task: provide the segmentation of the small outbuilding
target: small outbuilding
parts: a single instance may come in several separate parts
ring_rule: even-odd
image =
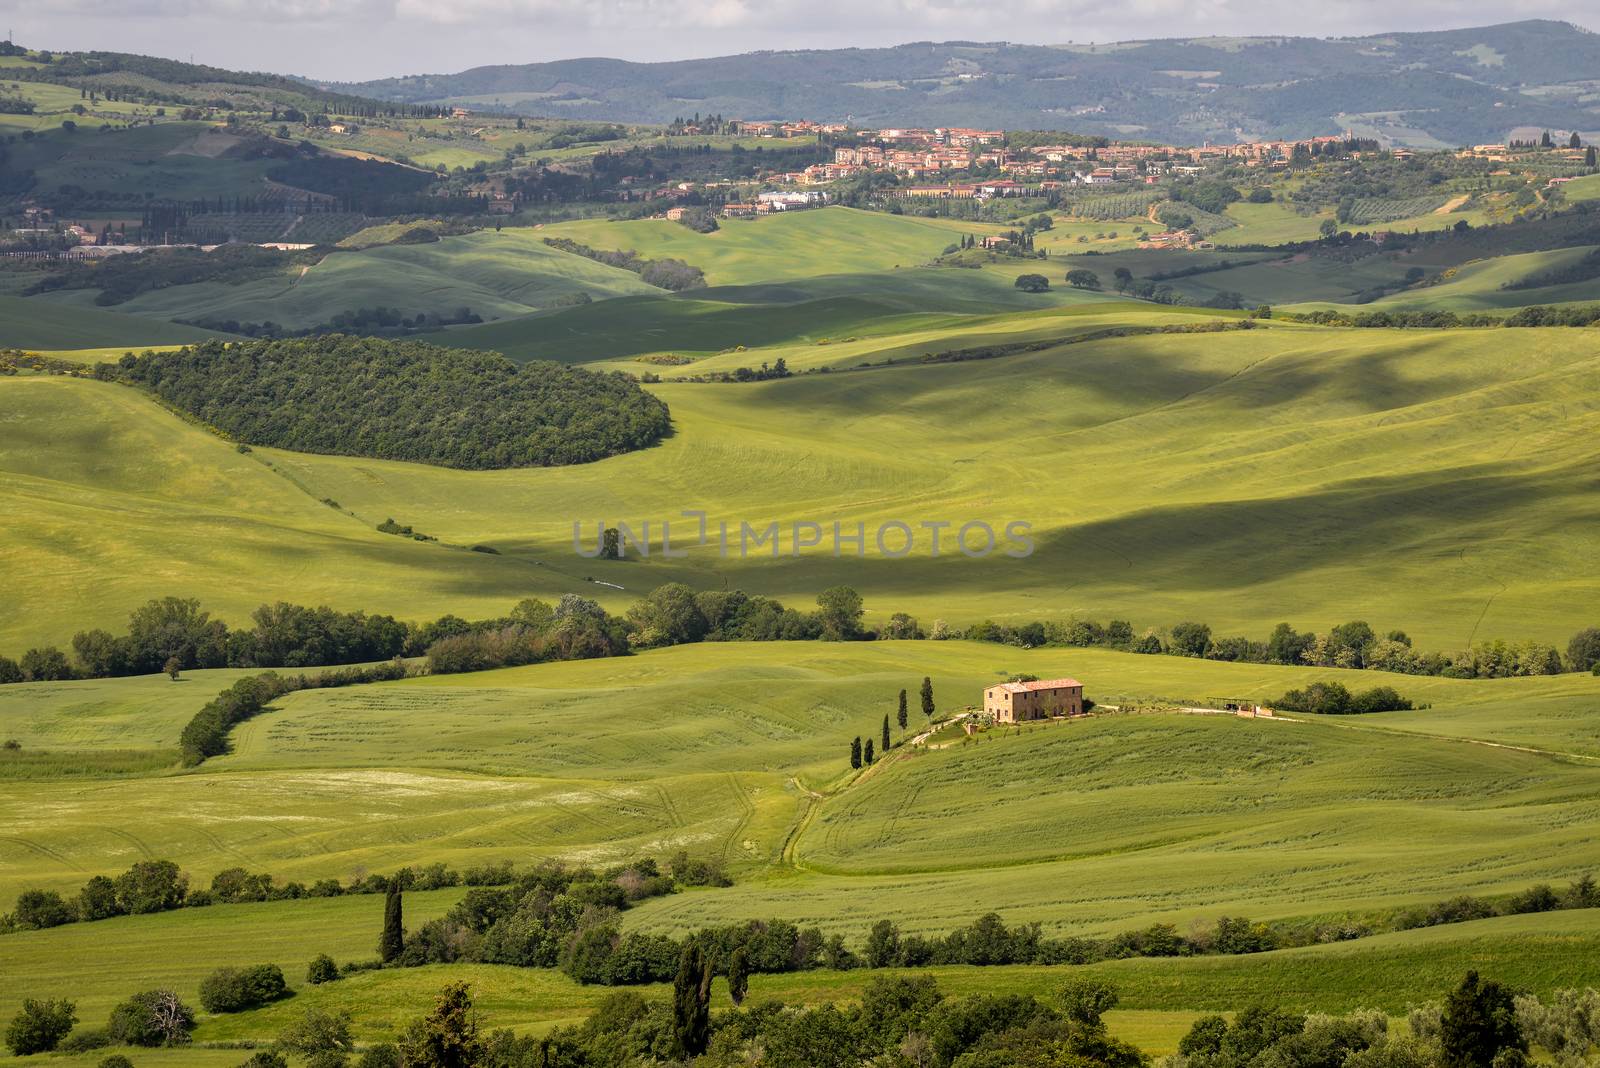
[[[1072,677],[1022,682],[1010,682],[987,688],[984,692],[984,711],[997,723],[1014,723],[1083,714],[1083,684]]]

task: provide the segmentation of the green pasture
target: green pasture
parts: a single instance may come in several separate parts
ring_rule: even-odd
[[[206,122],[165,122],[155,125],[99,130],[84,122],[76,132],[52,131],[45,136],[9,145],[8,167],[35,170],[38,186],[50,188],[71,184],[90,191],[108,191],[128,196],[129,208],[137,213],[145,197],[181,200],[262,193],[266,174],[276,164],[270,159],[234,159],[218,155],[237,140]]]
[[[1373,305],[1379,308],[1433,309],[1461,312],[1490,311],[1510,311],[1532,304],[1594,303],[1600,291],[1595,280],[1508,290],[1505,286],[1575,264],[1597,246],[1579,246],[1554,250],[1496,257],[1446,269],[1442,282],[1428,287],[1407,290],[1387,296]]]
[[[65,306],[50,301],[0,294],[0,347],[16,347],[37,350],[105,349],[119,352],[143,347],[188,343],[214,336],[214,332],[92,306]]]
[[[329,322],[339,313],[382,306],[401,309],[408,317],[421,312],[448,314],[466,306],[486,319],[522,315],[583,292],[596,300],[615,295],[662,293],[630,272],[549,248],[527,229],[500,232],[484,231],[420,245],[389,245],[329,255],[308,268],[291,267],[282,276],[240,284],[204,283],[153,290],[118,306],[120,310],[152,318],[277,323],[297,329]],[[67,291],[48,298],[63,304],[78,305],[93,300],[93,291]]]
[[[1495,636],[1561,641],[1588,622],[1590,534],[1594,356],[1581,331],[1377,332],[1273,327],[1238,333],[1119,338],[964,364],[884,368],[748,385],[663,384],[652,388],[673,407],[676,433],[658,447],[588,467],[467,474],[404,465],[274,453],[271,459],[310,490],[377,522],[391,513],[457,543],[484,543],[627,588],[594,591],[615,605],[670,579],[701,587],[719,581],[805,603],[822,587],[844,581],[862,590],[875,619],[897,610],[957,622],[1120,615],[1145,626],[1193,618],[1260,637],[1280,618],[1368,618],[1445,650]],[[573,523],[650,522],[658,549],[662,522],[674,520],[677,547],[696,526],[679,514],[691,507],[732,525],[729,559],[714,544],[689,549],[687,558],[589,562],[573,554]],[[1024,560],[932,552],[921,522],[1031,522],[1036,551]],[[791,542],[737,559],[741,521],[759,531],[772,521],[828,523],[823,548],[794,557]],[[922,531],[921,551],[899,559],[845,545],[832,556],[832,521],[845,533],[894,520]],[[736,357],[754,367],[761,352]]]
[[[1375,673],[1231,664],[1085,650],[1024,650],[967,642],[704,644],[636,655],[294,694],[235,731],[235,752],[186,773],[168,768],[0,782],[0,895],[38,884],[65,889],[150,856],[176,859],[198,885],[231,865],[297,878],[350,877],[409,864],[560,856],[597,862],[683,850],[730,860],[737,884],[654,899],[626,915],[630,928],[671,931],[778,915],[858,939],[885,915],[908,931],[941,932],[988,910],[1059,933],[1100,934],[1159,921],[1188,926],[1226,913],[1258,919],[1364,917],[1397,905],[1567,881],[1600,863],[1590,826],[1600,759],[1590,727],[1600,706],[1600,681],[1588,676],[1485,681],[1397,678]],[[582,1017],[606,991],[575,986],[555,972],[480,966],[370,972],[314,989],[299,980],[310,957],[370,958],[383,899],[367,895],[197,909],[0,936],[1,1017],[23,996],[72,996],[87,1027],[133,990],[170,985],[188,998],[213,967],[278,962],[300,992],[291,1000],[238,1016],[205,1018],[182,1064],[210,1068],[217,1054],[204,1043],[269,1039],[308,1007],[352,1012],[362,1041],[386,1039],[448,979],[471,981],[487,1025],[537,1031]],[[1600,913],[1582,911],[1502,918],[1254,956],[1108,962],[1091,968],[934,968],[949,994],[1001,990],[1048,994],[1068,975],[1088,971],[1116,982],[1124,997],[1113,1028],[1157,1053],[1171,1049],[1193,1015],[1259,1000],[1330,1012],[1371,1005],[1394,1013],[1444,990],[1469,966],[1535,992],[1593,983]],[[853,780],[842,757],[850,735],[873,735],[899,689],[931,676],[942,716],[973,702],[983,686],[1016,671],[1077,675],[1101,704],[1129,707],[1270,696],[1314,678],[1336,677],[1354,687],[1384,681],[1432,707],[1378,717],[1253,719],[1160,712],[1102,714],[1079,722],[994,731],[932,751],[903,748]],[[162,745],[199,700],[238,674],[194,671],[183,684],[152,678],[9,687],[0,696],[0,732],[63,758]],[[752,996],[809,1004],[855,996],[872,972],[756,977]],[[461,890],[407,894],[408,926],[443,913]],[[1494,731],[1535,751],[1479,744]]]
[[[861,295],[862,276],[826,277],[780,285],[724,287],[669,296],[618,299],[517,319],[437,332],[428,339],[449,346],[499,351],[515,359],[548,359],[599,364],[636,373],[647,369],[666,379],[784,359],[792,370],[844,368],[987,344],[1070,335],[1113,325],[1152,326],[1207,320],[1210,312],[1160,308],[1063,286],[1042,294],[1025,294],[1014,287],[1015,274],[1033,269],[1021,263],[982,270],[927,268],[896,273],[888,284],[872,287],[872,296]],[[694,358],[693,364],[640,363],[638,355],[664,353]]]
[[[20,996],[74,996],[82,1028],[99,1026],[117,1000],[136,990],[165,984],[193,1003],[198,983],[218,962],[246,963],[217,946],[240,936],[258,953],[248,961],[270,960],[281,965],[297,993],[285,1001],[237,1015],[202,1017],[193,1046],[172,1050],[129,1050],[137,1064],[161,1068],[221,1068],[237,1064],[244,1053],[208,1045],[270,1040],[309,1009],[351,1013],[358,1043],[389,1042],[411,1017],[423,1014],[445,982],[469,982],[482,1028],[540,1033],[556,1025],[578,1022],[613,990],[579,986],[555,971],[482,965],[446,966],[367,972],[314,988],[301,981],[306,962],[319,951],[360,959],[371,956],[382,898],[366,897],[337,901],[245,905],[111,921],[111,933],[132,952],[117,958],[105,938],[91,940],[70,928],[21,936],[0,945],[19,982],[0,1007],[8,1015]],[[1050,999],[1066,980],[1092,974],[1116,984],[1123,1001],[1106,1018],[1111,1032],[1155,1054],[1171,1053],[1196,1015],[1262,1002],[1304,1010],[1341,1011],[1373,1006],[1401,1016],[1409,1006],[1440,998],[1468,967],[1547,997],[1555,990],[1600,982],[1591,964],[1600,936],[1600,919],[1586,912],[1510,917],[1266,955],[1110,962],[1082,968],[1025,966],[928,968],[908,973],[933,975],[947,996],[1015,992]],[[803,1006],[852,1000],[873,978],[896,973],[820,971],[751,977],[750,999]],[[448,892],[407,897],[408,921],[442,912]],[[54,1056],[50,1063],[91,1068],[105,1053]],[[713,1009],[730,1006],[721,981],[713,987]],[[652,1000],[670,995],[661,985],[639,991]],[[65,968],[45,964],[55,955],[74,962]],[[28,1061],[0,1058],[7,1067]]]
[[[1321,627],[1352,617],[1406,630],[1424,646],[1452,652],[1483,638],[1564,640],[1593,619],[1594,354],[1583,331],[1356,331],[1272,325],[1249,332],[1111,338],[965,364],[882,367],[749,385],[666,383],[651,387],[672,406],[675,434],[654,448],[579,467],[475,472],[260,449],[247,456],[122,387],[59,379],[0,381],[0,409],[17,432],[0,441],[0,488],[23,535],[0,546],[12,595],[0,620],[0,649],[66,639],[84,626],[118,626],[128,609],[154,595],[189,593],[236,621],[264,600],[286,599],[419,617],[496,614],[522,596],[585,592],[618,609],[666,580],[704,588],[730,583],[806,606],[824,586],[847,582],[864,592],[871,620],[902,610],[955,623],[1120,616],[1143,628],[1193,618],[1260,639],[1281,618]],[[574,552],[573,524],[650,523],[657,550],[665,520],[679,549],[697,528],[684,509],[706,510],[713,538],[684,557],[601,563]],[[950,539],[969,520],[990,523],[998,548],[983,560],[961,555]],[[896,559],[875,545],[877,527],[894,520],[911,526],[917,550]],[[1004,556],[1004,526],[1029,522],[1035,550],[1023,560]],[[429,545],[381,535],[372,528],[390,516],[442,540]],[[742,522],[758,534],[777,521],[783,539],[738,559]],[[795,522],[823,523],[822,546],[792,554]],[[865,523],[867,545],[833,552],[832,523],[846,536]],[[793,358],[840,360],[833,345],[790,348]],[[717,356],[720,365],[756,365],[772,351]],[[938,558],[924,523],[949,522]],[[727,559],[715,544],[719,521],[731,523]],[[884,548],[894,553],[905,536],[888,529]],[[473,544],[492,544],[500,556],[464,552]],[[929,343],[945,349],[961,336],[947,332]],[[1083,330],[1064,312],[1064,337]],[[890,341],[869,342],[880,363]]]
[[[957,220],[912,218],[838,207],[783,213],[753,220],[725,220],[717,231],[706,235],[667,220],[612,221],[594,220],[560,223],[537,228],[536,236],[565,237],[595,248],[633,250],[648,259],[677,258],[704,270],[709,285],[765,283],[826,275],[874,272],[911,268],[931,261],[963,233],[974,232],[974,226]]]
[[[622,660],[573,662],[293,694],[233,732],[233,752],[182,773],[172,765],[171,738],[199,702],[237,674],[197,671],[176,685],[163,678],[15,686],[0,701],[0,733],[23,744],[7,761],[39,757],[24,776],[0,776],[1,895],[39,884],[66,890],[150,856],[175,859],[200,882],[235,864],[305,881],[418,864],[563,857],[599,863],[679,851],[723,857],[739,875],[736,887],[650,901],[630,914],[630,924],[676,931],[729,920],[780,916],[856,936],[886,914],[910,930],[940,931],[968,921],[977,900],[1014,922],[1041,921],[1053,931],[1102,934],[1157,920],[1187,924],[1241,911],[1259,919],[1362,914],[1374,908],[1570,879],[1600,863],[1587,827],[1600,768],[1591,731],[1600,682],[1587,675],[1477,682],[1150,657],[1096,650],[1020,650],[983,642],[708,644],[642,653]],[[1388,682],[1428,709],[1367,719],[1263,719],[1124,711],[1080,722],[994,731],[933,750],[905,749],[855,780],[844,757],[852,736],[875,737],[899,690],[932,677],[941,716],[976,703],[983,687],[1014,672],[1078,676],[1098,703],[1125,709],[1274,699],[1286,689],[1331,676],[1355,688]],[[92,763],[165,746],[168,763],[125,768]],[[973,833],[977,824],[1004,824],[1014,835]]]
[[[169,593],[201,595],[229,618],[241,621],[263,600],[327,601],[409,616],[417,613],[419,587],[489,608],[526,583],[542,588],[553,581],[573,592],[592,588],[575,576],[567,581],[525,559],[486,556],[377,533],[371,524],[334,510],[264,464],[260,453],[247,454],[125,388],[82,380],[38,376],[0,379],[1,456],[0,511],[7,516],[8,537],[0,545],[0,571],[7,576],[7,596],[0,600],[0,644],[14,655],[31,644],[65,641],[97,620],[119,628],[132,606]]]

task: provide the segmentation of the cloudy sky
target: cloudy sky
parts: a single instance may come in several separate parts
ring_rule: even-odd
[[[0,0],[0,27],[10,28],[19,44],[56,49],[102,49],[146,53],[230,67],[353,81],[402,74],[452,72],[474,66],[602,55],[637,60],[676,59],[764,49],[872,46],[923,40],[1007,40],[1044,44],[1177,36],[1252,34],[1338,35],[1461,27],[1528,18],[1555,18],[1600,29],[1600,0],[1326,0],[1290,5],[1272,0],[685,0]]]

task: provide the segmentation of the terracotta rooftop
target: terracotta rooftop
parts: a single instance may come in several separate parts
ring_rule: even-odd
[[[1014,693],[1082,686],[1081,682],[1072,678],[1060,678],[1048,680],[1039,680],[1025,683],[1013,682],[1002,684],[1001,689]]]

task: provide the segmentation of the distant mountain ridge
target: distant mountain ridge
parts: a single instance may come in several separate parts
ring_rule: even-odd
[[[947,125],[1066,130],[1181,143],[1322,135],[1349,128],[1399,144],[1438,147],[1500,140],[1519,128],[1600,131],[1600,108],[1585,98],[1600,82],[1600,37],[1566,22],[1531,20],[1477,28],[1331,39],[1290,37],[1176,39],[1056,46],[966,42],[920,43],[885,48],[770,52],[656,64],[594,58],[474,68],[457,74],[411,76],[338,86],[342,90],[395,102],[440,102],[527,114],[627,122],[663,122],[697,113],[754,119],[852,120],[869,125]]]

